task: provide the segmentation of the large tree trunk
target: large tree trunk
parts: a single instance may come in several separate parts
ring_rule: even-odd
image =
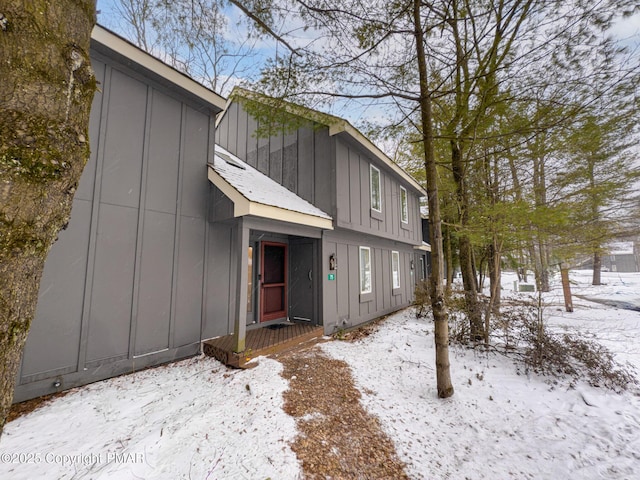
[[[5,19],[0,26],[0,197],[0,436],[12,401],[14,386],[24,345],[37,303],[39,284],[46,257],[59,232],[68,222],[74,192],[89,154],[88,132],[89,112],[96,85],[89,57],[90,36],[95,20],[95,0],[35,0],[28,2],[13,0],[0,0],[0,17]]]
[[[454,391],[451,381],[449,356],[448,313],[445,301],[443,282],[444,260],[441,218],[437,182],[438,177],[435,158],[433,140],[431,99],[428,84],[426,56],[424,46],[424,34],[421,23],[420,0],[413,0],[413,16],[420,81],[420,96],[421,125],[423,137],[430,227],[430,240],[432,251],[432,267],[430,276],[431,298],[435,329],[437,393],[440,398],[447,398],[453,395]]]

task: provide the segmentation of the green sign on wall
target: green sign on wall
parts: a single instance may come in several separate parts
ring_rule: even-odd
[[[328,274],[328,280],[332,281],[335,280],[335,274],[330,274],[332,273]]]

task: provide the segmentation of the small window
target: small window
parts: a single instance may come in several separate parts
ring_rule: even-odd
[[[400,187],[400,197],[401,217],[401,221],[404,223],[408,223],[408,200],[407,191],[404,187]]]
[[[400,289],[400,257],[398,251],[391,251],[392,265],[392,277],[393,289]]]
[[[370,183],[371,203],[371,209],[378,212],[382,212],[381,190],[381,177],[380,170],[372,165],[370,165]]]
[[[360,261],[360,294],[372,293],[371,258],[371,253],[369,247],[359,247]]]

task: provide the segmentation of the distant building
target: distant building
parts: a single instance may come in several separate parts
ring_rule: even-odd
[[[621,272],[640,272],[640,242],[626,241],[628,242],[616,242],[607,246],[607,253],[602,255],[602,271]],[[593,269],[593,257],[581,263],[579,268],[586,269]]]

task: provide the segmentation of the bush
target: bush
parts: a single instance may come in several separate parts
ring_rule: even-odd
[[[430,293],[430,289],[428,280],[422,280],[416,285],[414,293],[414,304],[416,308],[416,318],[421,318],[425,316],[430,307],[431,301]]]
[[[571,377],[574,381],[585,380],[594,387],[605,387],[618,392],[624,391],[630,386],[639,384],[632,365],[622,365],[615,361],[612,353],[605,347],[596,341],[581,338],[574,334],[552,334],[544,327],[542,333],[531,336],[530,346],[527,350],[524,358],[525,364],[535,372],[558,377]]]
[[[605,347],[596,341],[582,338],[575,334],[553,332],[541,320],[541,306],[534,302],[524,302],[505,306],[500,314],[492,316],[490,341],[491,347],[524,364],[526,370],[551,377],[568,379],[573,383],[582,379],[594,387],[604,387],[619,392],[638,385],[635,371],[630,364],[623,365],[615,361],[613,354]],[[468,320],[456,310],[452,309],[450,328],[450,338],[452,342],[466,344],[468,337]]]

